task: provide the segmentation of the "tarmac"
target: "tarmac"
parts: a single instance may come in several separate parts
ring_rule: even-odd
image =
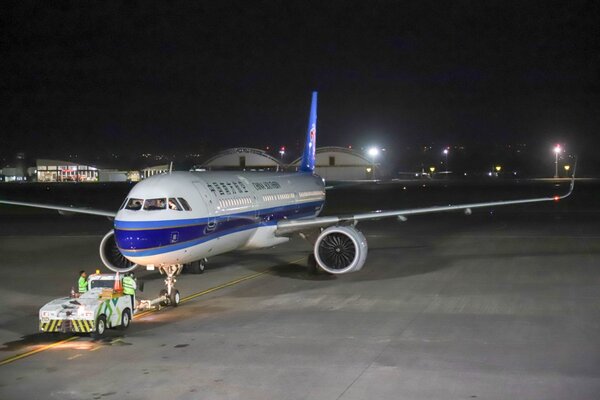
[[[96,340],[86,336],[57,336],[38,333],[37,311],[47,300],[68,294],[80,269],[92,270],[99,266],[98,242],[111,225],[106,219],[41,215],[0,216],[0,399],[369,399],[600,399],[600,210],[592,203],[577,209],[527,206],[494,211],[412,217],[406,222],[390,220],[358,224],[369,242],[369,256],[362,272],[335,277],[309,274],[305,263],[310,246],[299,238],[272,249],[223,255],[210,260],[204,275],[182,275],[176,283],[185,301],[178,307],[141,315],[127,331],[109,331],[106,339]],[[137,277],[146,284],[141,296],[154,297],[162,287],[162,279],[156,272],[140,272]]]

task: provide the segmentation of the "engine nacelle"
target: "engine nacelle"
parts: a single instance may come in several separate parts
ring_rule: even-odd
[[[115,240],[114,230],[110,230],[102,239],[99,250],[101,260],[106,267],[112,271],[122,273],[131,271],[138,267],[138,265],[133,263],[120,253]]]
[[[342,274],[359,271],[363,266],[366,260],[368,249],[367,241],[363,234],[353,226],[333,226],[324,230],[318,237],[314,246],[314,254],[318,267],[331,274]]]

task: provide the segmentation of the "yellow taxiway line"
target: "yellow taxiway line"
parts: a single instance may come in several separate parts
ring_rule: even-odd
[[[63,340],[43,346],[33,350],[10,357],[0,361],[0,366],[8,364],[23,358],[28,357],[33,355],[50,349],[71,341],[76,340],[80,337],[76,336],[72,336]]]
[[[222,284],[197,293],[185,297],[179,302],[182,303],[187,302],[191,300],[208,294],[246,281],[260,277],[270,272],[271,268],[267,268],[266,270],[239,278]],[[81,336],[72,336],[67,338],[54,343],[53,343],[4,359],[0,361],[0,366],[8,364],[13,362],[39,353],[54,348],[71,341],[78,340]],[[134,316],[133,319],[139,319],[158,310],[148,310]],[[304,259],[302,258],[288,262],[288,264],[293,264]],[[94,351],[100,348],[102,346],[97,346],[89,351]]]
[[[242,282],[256,278],[266,274],[270,272],[270,268],[267,270],[246,276],[217,286],[188,296],[180,300],[180,303],[184,303],[189,301],[195,298],[200,297],[219,290],[238,284]],[[290,262],[290,264],[299,261],[297,260]]]

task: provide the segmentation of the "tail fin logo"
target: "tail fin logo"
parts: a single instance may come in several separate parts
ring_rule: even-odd
[[[313,92],[312,95],[311,106],[310,110],[308,127],[306,136],[306,140],[304,148],[303,155],[300,166],[299,171],[304,172],[313,172],[315,167],[315,150],[316,142],[317,120],[317,92]]]

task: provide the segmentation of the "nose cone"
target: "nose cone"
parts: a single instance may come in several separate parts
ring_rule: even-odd
[[[125,229],[119,229],[115,227],[114,231],[115,233],[115,239],[118,249],[124,251],[134,251],[148,248],[152,242],[150,237],[149,232],[145,231],[129,230]]]
[[[172,244],[172,232],[176,232],[177,227],[161,227],[160,222],[144,221],[119,220],[115,219],[114,229],[115,235],[115,240],[120,251],[125,255],[134,255],[140,251],[149,250]]]

